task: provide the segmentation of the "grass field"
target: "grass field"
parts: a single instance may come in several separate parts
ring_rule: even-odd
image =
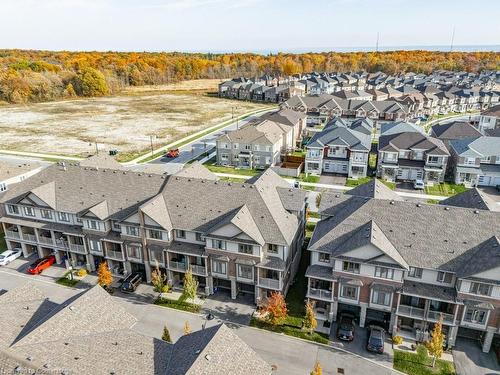
[[[460,185],[448,183],[439,183],[441,184],[436,184],[433,186],[426,186],[425,189],[426,194],[432,195],[445,196],[452,196],[468,190],[464,185],[460,184]]]
[[[239,102],[207,96],[202,91],[214,89],[214,80],[202,80],[202,82],[190,81],[173,85],[135,88],[118,96],[21,105],[4,106],[0,108],[0,132],[3,136],[0,149],[84,156],[95,152],[96,142],[100,150],[118,149],[123,155],[135,155],[150,148],[151,136],[155,148],[232,118],[232,107],[237,107],[234,115],[241,115],[247,112],[266,107],[261,104],[249,102]]]
[[[453,364],[454,363],[438,359],[436,361],[435,368],[431,367],[432,362],[432,358],[428,356],[424,358],[414,353],[395,350],[394,353],[394,369],[410,375],[455,375],[455,369]]]

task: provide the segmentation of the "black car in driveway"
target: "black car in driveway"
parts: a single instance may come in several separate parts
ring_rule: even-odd
[[[337,329],[337,338],[341,340],[348,341],[352,341],[354,338],[354,319],[355,319],[354,315],[349,314],[345,313],[341,313]]]
[[[122,283],[121,288],[120,286],[121,291],[127,293],[131,293],[135,292],[135,291],[142,281],[142,274],[140,273],[133,273],[129,275],[128,275]]]
[[[382,354],[384,352],[385,330],[378,326],[370,326],[368,330],[368,337],[366,349],[371,352]]]

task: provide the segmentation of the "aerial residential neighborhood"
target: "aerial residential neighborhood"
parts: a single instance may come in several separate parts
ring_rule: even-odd
[[[300,1],[159,0],[127,1],[7,1],[1,3],[0,84],[0,374],[125,375],[500,375],[500,48],[498,41],[499,2],[452,0],[410,2]]]

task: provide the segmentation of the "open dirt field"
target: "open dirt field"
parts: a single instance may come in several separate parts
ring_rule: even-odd
[[[231,118],[231,107],[236,106],[235,115],[264,107],[257,103],[231,101],[202,95],[163,94],[133,95],[33,104],[0,107],[0,149],[73,155],[86,155],[94,152],[96,141],[100,150],[118,149],[122,160],[150,148],[150,135],[155,136],[154,144],[155,148],[180,138],[186,135],[214,125]]]

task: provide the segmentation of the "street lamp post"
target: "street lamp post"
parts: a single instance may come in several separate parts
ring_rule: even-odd
[[[213,320],[215,318],[213,314],[209,313],[205,316],[205,319],[202,326],[203,331],[206,327],[206,323],[209,321]]]

